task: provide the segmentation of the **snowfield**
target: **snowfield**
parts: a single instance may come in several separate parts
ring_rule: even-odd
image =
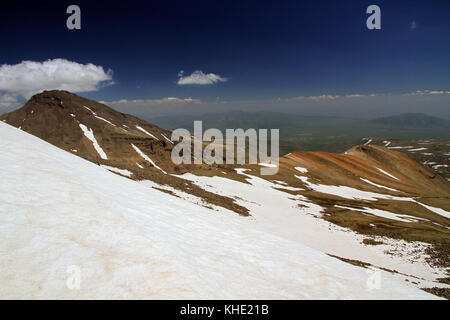
[[[250,210],[252,227],[279,237],[305,245],[316,250],[337,256],[366,262],[376,266],[398,271],[412,277],[407,280],[417,282],[424,288],[440,285],[432,281],[438,277],[445,277],[445,271],[431,268],[424,260],[424,256],[412,263],[408,256],[417,250],[416,246],[424,249],[429,245],[419,242],[405,242],[382,237],[377,238],[384,245],[368,246],[362,244],[364,236],[333,224],[319,218],[324,214],[324,208],[310,201],[302,195],[294,195],[284,192],[277,181],[269,181],[247,174],[248,169],[236,168],[235,170],[240,174],[245,175],[248,183],[244,183],[220,177],[212,177],[198,176],[188,173],[180,176],[191,181],[208,191],[234,198],[238,204],[244,206]],[[323,191],[328,191],[340,196],[352,199],[356,196],[360,196],[362,191],[352,188],[339,189],[344,186],[325,186],[331,188]],[[371,200],[382,198],[404,201],[410,201],[424,205],[412,198],[398,197],[375,193],[364,193],[363,196]],[[307,177],[294,175],[309,186],[315,187],[317,185],[310,184]],[[371,211],[370,214],[386,215],[386,212]],[[399,253],[399,255],[387,255],[386,251]]]
[[[186,299],[190,298],[213,299],[303,299],[320,298],[430,299],[437,298],[404,281],[401,277],[380,270],[379,286],[372,286],[373,272],[343,262],[297,241],[293,241],[256,228],[252,219],[210,210],[115,174],[4,123],[0,123],[0,166],[2,174],[0,189],[0,299],[41,299],[53,298],[124,299]],[[74,266],[80,267],[80,287],[71,289],[66,285]]]

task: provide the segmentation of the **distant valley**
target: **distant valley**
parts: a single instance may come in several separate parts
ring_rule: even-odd
[[[450,140],[450,121],[422,114],[407,114],[370,120],[359,120],[346,118],[330,117],[306,116],[273,112],[235,112],[215,113],[194,116],[190,115],[171,116],[148,119],[151,123],[167,129],[184,128],[192,130],[194,120],[203,120],[203,128],[217,128],[221,130],[228,128],[241,128],[245,129],[252,128],[280,128],[280,154],[286,154],[294,150],[314,151],[343,152],[354,145],[360,143],[363,138],[368,137],[381,139],[416,140],[437,138]]]

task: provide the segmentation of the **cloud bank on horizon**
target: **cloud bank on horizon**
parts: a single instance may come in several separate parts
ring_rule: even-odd
[[[104,103],[122,112],[129,113],[148,119],[164,116],[190,114],[220,113],[230,111],[273,111],[307,115],[315,115],[373,119],[379,117],[411,112],[424,113],[450,119],[450,109],[441,107],[450,104],[450,90],[418,90],[413,92],[397,93],[355,93],[338,95],[334,94],[327,94],[267,99],[230,99],[218,98],[214,99],[186,98],[171,97],[167,98],[145,99],[125,99],[113,101],[101,101]]]
[[[113,84],[113,74],[112,70],[105,71],[103,67],[92,64],[93,63],[82,64],[64,59],[51,59],[43,62],[29,61],[23,61],[19,64],[11,65],[6,64],[0,65],[0,107],[6,107],[13,106],[18,103],[19,98],[29,99],[34,94],[47,90],[65,90],[76,93],[83,92],[98,91],[101,87]]]

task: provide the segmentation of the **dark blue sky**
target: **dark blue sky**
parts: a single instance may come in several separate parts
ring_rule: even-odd
[[[450,83],[450,1],[392,1],[217,1],[108,1],[38,1],[28,5],[14,1],[2,1],[0,9],[0,64],[18,64],[23,60],[42,61],[55,58],[62,58],[80,63],[93,63],[113,70],[116,84],[83,95],[93,98],[110,101],[122,99],[155,99],[165,97],[192,97],[200,99],[268,99],[327,94],[374,93],[402,93],[420,90],[449,90]],[[212,85],[177,85],[177,74],[181,69],[188,75],[197,70],[217,74],[230,80]],[[82,14],[82,30],[68,31],[65,25],[68,16],[65,12],[69,4],[79,4]],[[366,9],[371,3],[381,7],[382,30],[369,31],[366,27]]]

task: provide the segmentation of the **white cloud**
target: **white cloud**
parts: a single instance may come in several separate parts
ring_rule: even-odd
[[[9,65],[5,64],[0,66],[0,90],[9,93],[19,95],[25,98],[29,98],[34,94],[47,90],[61,89],[73,92],[82,92],[95,91],[103,86],[112,84],[112,69],[105,72],[102,66],[97,66],[90,63],[86,64],[82,64],[62,59],[55,59],[42,62],[28,61],[24,61],[15,65]]]
[[[439,95],[450,94],[450,91],[438,90],[416,90],[418,91],[407,93],[406,93],[403,95],[410,96],[415,96],[432,95]]]
[[[324,95],[312,96],[300,96],[292,98],[286,99],[289,100],[310,100],[315,101],[330,100],[334,100],[340,98],[340,96],[338,95],[322,94]]]
[[[398,95],[407,96],[413,96],[436,95],[446,95],[450,94],[450,91],[442,90],[416,90],[418,91],[401,94],[389,93],[377,93],[365,94],[357,93],[341,95],[325,94],[313,96],[300,96],[284,99],[279,98],[274,101],[280,102],[285,101],[313,101],[317,102],[332,101],[347,98],[351,99],[356,98],[370,98],[388,96],[394,96]]]
[[[177,84],[180,85],[196,84],[201,85],[208,85],[213,84],[219,82],[225,82],[229,80],[213,73],[210,73],[206,74],[199,70],[195,71],[190,75],[188,76],[184,76],[184,72],[183,70],[178,73],[179,78]]]
[[[313,100],[334,100],[340,97],[341,96],[335,95],[321,95],[319,96],[312,96],[308,97],[308,99]]]
[[[357,93],[359,92],[342,93],[338,96],[334,93],[325,93],[313,96],[282,97],[271,99],[214,99],[205,98],[201,100],[192,98],[169,97],[156,99],[135,100],[131,99],[107,102],[105,103],[122,112],[129,113],[147,119],[171,115],[200,114],[229,111],[276,111],[306,115],[322,115],[344,117],[367,118],[373,118],[409,112],[421,112],[450,119],[450,109],[448,108],[450,96],[450,91],[442,88],[436,90],[424,90],[408,94],[397,92]]]
[[[344,97],[351,98],[356,98],[365,97],[365,95],[361,94],[348,94]],[[375,96],[373,95],[375,94],[371,95],[371,96]]]
[[[4,94],[0,94],[0,109],[9,109],[20,106],[20,103],[18,99],[17,95],[9,94],[10,93],[6,93]]]

